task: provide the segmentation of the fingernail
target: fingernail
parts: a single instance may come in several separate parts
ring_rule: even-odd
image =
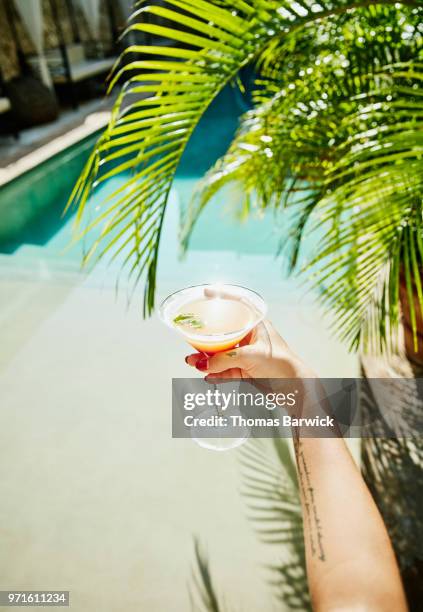
[[[199,360],[198,360],[196,364],[196,368],[201,371],[204,371],[208,369],[208,360],[207,358],[203,358]]]
[[[185,363],[188,364],[188,356],[185,356]]]

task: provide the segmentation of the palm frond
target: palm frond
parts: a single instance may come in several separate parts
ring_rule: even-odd
[[[301,36],[271,41],[259,58],[261,69],[254,95],[256,107],[245,115],[230,148],[205,177],[185,216],[182,238],[185,249],[196,221],[213,195],[229,182],[236,182],[251,210],[251,201],[259,208],[290,209],[286,222],[290,230],[283,236],[290,269],[297,267],[304,236],[311,237],[316,228],[318,250],[310,263],[301,268],[313,271],[313,280],[327,309],[335,320],[335,330],[354,350],[361,348],[376,351],[394,349],[401,312],[398,307],[399,277],[402,273],[407,286],[410,314],[415,340],[417,328],[413,292],[421,297],[420,260],[422,197],[422,69],[418,59],[422,47],[421,38],[409,35],[420,27],[419,13],[395,7],[373,6],[335,20],[327,20],[312,29],[320,32],[312,46],[310,57],[305,57],[303,44],[307,44],[307,26],[301,30]],[[382,65],[386,59],[401,59],[394,64]],[[320,221],[312,225],[314,216]]]
[[[145,285],[145,312],[149,313],[153,307],[159,243],[164,214],[173,178],[181,156],[196,125],[210,103],[227,82],[233,79],[241,66],[249,60],[266,36],[266,20],[271,18],[261,6],[238,0],[232,3],[231,10],[200,0],[167,0],[167,6],[143,5],[132,17],[142,20],[129,25],[127,32],[145,32],[157,37],[164,36],[174,42],[172,46],[131,46],[126,53],[141,53],[154,59],[134,60],[122,67],[116,66],[110,88],[129,75],[121,90],[109,124],[99,141],[72,193],[69,204],[77,207],[76,224],[80,237],[85,236],[92,243],[82,263],[99,260],[107,255],[121,260],[136,284],[143,278]],[[92,189],[123,172],[129,174],[125,183],[108,196],[98,214],[82,229],[81,224],[86,215],[86,206]],[[148,23],[143,19],[147,16],[158,17],[167,24]]]
[[[284,36],[275,36],[261,51],[256,61],[258,72],[253,93],[254,110],[244,116],[238,133],[226,155],[213,168],[200,186],[199,197],[195,198],[187,214],[183,234],[186,247],[194,223],[209,200],[226,182],[237,181],[248,198],[254,193],[258,207],[278,206],[298,201],[298,190],[302,191],[317,202],[320,196],[320,182],[332,158],[337,158],[337,142],[343,138],[338,125],[351,104],[351,99],[368,91],[371,85],[368,76],[394,60],[408,61],[414,58],[421,44],[418,37],[410,37],[410,31],[419,28],[419,15],[411,10],[376,3],[372,6],[310,23]]]
[[[321,299],[335,314],[335,330],[354,348],[362,348],[376,351],[393,349],[400,318],[398,298],[401,274],[404,276],[413,331],[416,339],[417,332],[414,293],[417,292],[418,308],[423,308],[421,285],[423,219],[422,214],[423,182],[423,98],[419,83],[423,78],[422,66],[415,63],[409,66],[392,67],[393,72],[381,73],[382,81],[378,88],[360,97],[358,110],[344,119],[352,133],[339,146],[341,156],[326,175],[325,193],[319,204],[321,220],[326,232],[316,256],[306,267],[313,269],[315,282],[322,288]],[[395,85],[386,87],[385,78]]]
[[[164,215],[173,179],[182,154],[197,124],[212,101],[227,83],[233,81],[242,67],[259,55],[272,39],[282,37],[306,24],[334,14],[345,14],[349,9],[368,3],[363,1],[327,0],[298,2],[269,0],[234,0],[221,2],[201,0],[167,0],[164,4],[140,4],[126,33],[151,35],[159,43],[160,38],[169,39],[169,45],[131,45],[124,54],[122,60],[135,57],[126,64],[120,63],[115,67],[110,88],[125,80],[113,111],[111,121],[97,144],[72,193],[68,206],[77,207],[76,224],[78,237],[84,236],[91,245],[84,258],[84,264],[107,257],[119,259],[136,286],[141,281],[145,282],[144,308],[146,315],[153,309],[159,247]],[[127,181],[107,197],[99,211],[86,211],[91,190],[123,172],[127,175]],[[83,222],[89,215],[91,220],[83,228]]]

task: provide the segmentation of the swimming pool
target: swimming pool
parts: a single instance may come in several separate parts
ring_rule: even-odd
[[[23,174],[0,189],[0,253],[14,253],[26,245],[39,245],[50,251],[60,245],[64,247],[71,235],[71,213],[63,219],[62,214],[69,194],[99,134],[98,132],[82,140]],[[171,201],[179,207],[188,204],[197,181],[226,149],[236,129],[242,107],[238,99],[239,93],[228,87],[212,105],[196,130],[181,160],[175,181]],[[273,252],[277,250],[279,237],[275,233],[274,220],[263,219],[241,225],[236,218],[231,202],[234,198],[233,194],[224,193],[208,206],[192,237],[191,248],[195,250],[234,250],[238,252]],[[119,177],[109,181],[93,194],[88,207],[93,210],[125,177]],[[208,228],[219,222],[219,232],[209,233]],[[166,244],[168,236],[162,237],[162,244]],[[260,231],[258,232],[255,223],[259,223]],[[177,227],[168,230],[177,232]]]

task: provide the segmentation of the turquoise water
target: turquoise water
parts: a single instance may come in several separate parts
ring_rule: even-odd
[[[22,253],[27,245],[35,245],[41,248],[45,254],[57,252],[68,246],[71,238],[72,215],[62,216],[69,193],[98,135],[82,141],[50,159],[0,190],[0,253]],[[194,251],[218,251],[227,250],[243,253],[275,253],[280,242],[281,230],[275,218],[270,215],[264,218],[254,217],[241,224],[233,203],[240,198],[232,189],[227,189],[214,198],[203,214],[193,234],[190,249]],[[239,93],[228,87],[211,106],[195,131],[179,165],[169,206],[185,207],[191,199],[197,181],[225,151],[237,127],[240,113],[246,108]],[[110,180],[94,193],[87,207],[92,210],[125,179],[121,176]],[[166,225],[165,231],[177,235],[176,221],[172,221],[172,226]],[[81,248],[74,248],[66,257],[80,258]],[[162,233],[162,242],[164,250],[168,237]]]
[[[90,136],[43,162],[4,186],[0,188],[0,253],[12,253],[22,245],[26,243],[44,245],[69,218],[63,218],[63,211],[70,192],[93,146],[97,136]]]

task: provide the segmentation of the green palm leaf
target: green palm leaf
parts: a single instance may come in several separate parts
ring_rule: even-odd
[[[311,40],[308,26],[294,36],[271,41],[260,55],[261,74],[256,81],[255,108],[246,114],[228,151],[207,174],[186,213],[182,237],[185,249],[196,221],[211,197],[228,182],[238,183],[245,196],[243,205],[290,210],[286,223],[291,229],[289,261],[291,270],[297,266],[304,235],[309,239],[316,232],[318,249],[302,269],[313,271],[312,279],[335,324],[335,330],[354,349],[385,350],[394,348],[400,316],[398,301],[400,276],[406,282],[411,321],[416,341],[417,329],[414,294],[422,308],[420,272],[421,267],[422,159],[422,69],[418,59],[421,49],[421,38],[408,36],[421,26],[418,12],[384,6],[373,6],[312,27],[315,38]],[[405,60],[385,66],[382,62],[394,58]],[[310,55],[304,55],[304,46],[309,44]]]
[[[395,84],[386,88],[385,77],[379,87],[360,98],[360,109],[344,120],[353,133],[339,145],[341,155],[326,176],[325,193],[319,204],[321,218],[326,230],[319,252],[308,267],[314,269],[316,283],[323,288],[321,300],[335,312],[335,330],[354,348],[364,347],[373,351],[393,349],[400,316],[398,302],[400,279],[404,275],[413,330],[416,338],[417,331],[414,293],[418,298],[419,308],[423,307],[421,285],[422,249],[423,147],[423,98],[419,87],[423,74],[418,63],[408,67],[392,68],[396,71],[381,74]],[[403,83],[409,88],[410,94],[404,92]]]
[[[166,3],[172,8],[142,6],[133,17],[158,16],[169,22],[169,26],[141,22],[130,25],[127,32],[142,31],[158,36],[164,36],[189,48],[134,46],[127,51],[146,53],[161,59],[133,61],[122,68],[117,67],[111,83],[111,88],[128,73],[132,74],[122,87],[109,125],[97,144],[71,196],[69,204],[77,206],[76,224],[79,238],[87,236],[91,241],[91,246],[84,258],[84,264],[107,256],[121,257],[136,282],[145,279],[145,310],[148,314],[153,307],[159,243],[164,213],[174,175],[181,156],[194,128],[212,100],[224,86],[253,55],[266,35],[266,18],[271,19],[262,8],[240,1],[232,3],[239,13],[197,0],[170,0]],[[85,228],[81,226],[91,189],[124,172],[130,174],[125,184],[114,191],[103,204],[103,209]]]
[[[271,40],[279,39],[327,16],[345,14],[350,8],[369,3],[322,0],[318,3],[265,0],[233,0],[226,2],[207,2],[203,0],[167,0],[164,6],[142,3],[133,16],[138,20],[128,27],[127,32],[139,32],[168,39],[173,43],[166,45],[134,45],[125,50],[124,59],[136,52],[142,58],[116,65],[110,88],[126,78],[113,111],[111,121],[100,139],[71,195],[69,206],[77,207],[76,236],[86,237],[90,247],[84,258],[84,264],[107,256],[120,259],[135,283],[143,281],[145,288],[144,312],[149,313],[153,309],[159,248],[163,219],[172,183],[179,161],[195,127],[211,102],[226,84],[236,78],[240,68],[258,56]],[[125,183],[108,196],[100,211],[84,226],[83,221],[88,216],[86,208],[92,189],[123,172],[128,176]]]

